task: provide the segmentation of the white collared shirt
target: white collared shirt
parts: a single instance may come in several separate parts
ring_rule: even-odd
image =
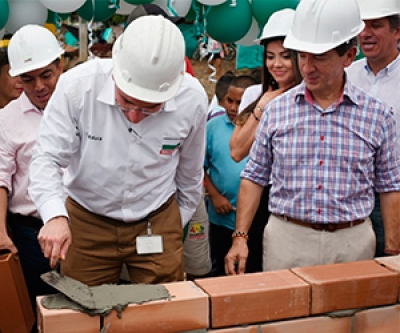
[[[368,65],[366,58],[361,59],[353,63],[347,70],[348,77],[351,82],[365,91],[372,96],[387,104],[392,110],[396,123],[397,145],[400,150],[400,71],[400,53],[396,59],[387,66],[378,72],[376,77]]]
[[[207,103],[207,95],[198,80],[186,74],[177,95],[165,103],[163,111],[156,115],[147,117],[137,124],[129,122],[115,104],[115,84],[112,78],[112,59],[95,59],[76,67],[62,75],[55,91],[47,106],[40,128],[36,147],[34,149],[30,171],[31,185],[29,191],[45,223],[52,218],[58,216],[68,216],[64,204],[62,177],[61,167],[68,167],[65,179],[65,190],[69,196],[91,212],[127,222],[140,220],[161,206],[172,194],[176,194],[181,213],[183,226],[187,223],[193,214],[200,199],[202,187]]]

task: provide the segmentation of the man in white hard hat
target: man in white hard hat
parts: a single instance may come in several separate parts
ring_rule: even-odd
[[[396,128],[397,136],[400,136],[400,56],[397,47],[398,40],[400,39],[400,0],[358,0],[360,8],[361,17],[364,21],[366,27],[359,33],[359,42],[365,58],[353,63],[347,70],[348,76],[352,83],[366,91],[374,97],[384,102],[392,109],[396,123]],[[377,241],[375,256],[380,257],[386,255],[385,251],[385,241],[384,228],[380,204],[380,198],[379,193],[375,192],[375,207],[370,217],[372,221]],[[400,147],[400,140],[398,137],[396,146]]]
[[[396,148],[395,122],[389,108],[353,85],[346,79],[345,70],[354,60],[357,50],[356,37],[364,28],[356,0],[302,0],[297,7],[292,28],[284,42],[284,47],[298,51],[299,68],[304,79],[303,83],[278,97],[265,108],[248,163],[242,174],[233,245],[226,258],[226,269],[229,274],[243,273],[247,254],[247,233],[258,204],[263,187],[271,180],[269,209],[272,213],[264,232],[263,269],[270,270],[372,259],[375,252],[375,237],[369,217],[374,205],[374,189],[381,194],[382,209],[386,232],[386,251],[396,254],[400,252],[400,165]]]
[[[28,193],[29,176],[28,169],[40,122],[43,116],[43,111],[53,93],[62,71],[61,55],[63,51],[54,35],[46,28],[36,25],[26,25],[17,31],[11,39],[8,46],[8,55],[10,68],[9,73],[12,77],[20,77],[24,91],[19,98],[9,103],[5,108],[0,111],[0,250],[5,249],[19,255],[32,304],[34,310],[36,296],[56,292],[40,279],[40,275],[50,270],[49,260],[44,256],[36,236],[43,224],[38,212]],[[6,223],[12,228],[13,240],[7,234]]]
[[[54,267],[59,255],[63,259],[61,267],[63,273],[89,285],[118,282],[122,265],[126,263],[132,283],[158,283],[183,279],[182,247],[183,227],[191,217],[201,197],[202,181],[202,164],[204,156],[207,97],[199,81],[184,72],[185,43],[182,34],[174,24],[160,16],[144,16],[132,22],[118,39],[113,47],[112,59],[95,59],[76,67],[63,75],[51,101],[47,106],[30,167],[30,192],[45,224],[38,237],[44,253]],[[68,199],[64,202],[61,168],[66,168],[65,189]]]

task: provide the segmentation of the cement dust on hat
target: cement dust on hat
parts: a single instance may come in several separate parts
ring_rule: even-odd
[[[143,16],[156,15],[160,15],[168,19],[175,24],[180,24],[184,22],[185,18],[184,17],[172,16],[168,15],[162,8],[155,4],[149,3],[151,4],[145,4],[139,5],[133,9],[127,19],[127,25],[128,25],[133,21],[138,18]]]

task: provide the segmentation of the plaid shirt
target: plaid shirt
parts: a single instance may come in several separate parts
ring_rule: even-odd
[[[304,83],[290,90],[270,103],[265,110],[256,135],[256,140],[251,151],[249,160],[241,176],[265,187],[271,178],[272,184],[269,206],[270,211],[276,214],[281,214],[305,221],[321,223],[351,221],[364,218],[370,215],[374,205],[374,187],[377,192],[400,191],[400,161],[397,157],[395,123],[390,109],[347,81],[341,99],[325,110],[314,102]]]

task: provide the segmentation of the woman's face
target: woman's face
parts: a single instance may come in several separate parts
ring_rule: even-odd
[[[281,88],[292,85],[295,80],[295,75],[291,55],[290,51],[283,47],[283,41],[279,40],[275,40],[268,43],[266,47],[266,66],[268,70],[279,85],[280,89]]]
[[[9,65],[7,64],[0,67],[0,98],[3,103],[7,103],[14,99],[18,98],[22,91],[23,90],[20,77],[19,76],[15,77],[11,77],[8,73],[9,69]],[[0,106],[0,107],[4,107],[5,105]]]

